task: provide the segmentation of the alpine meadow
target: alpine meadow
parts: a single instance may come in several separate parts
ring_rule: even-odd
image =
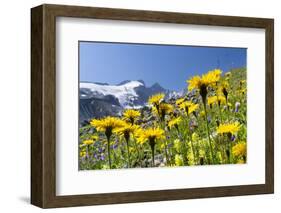
[[[247,164],[247,83],[246,50],[232,48],[200,47],[153,45],[113,44],[88,43],[80,45],[80,75],[79,126],[79,170],[93,170],[162,167],[197,166],[232,164]],[[101,57],[102,53],[98,48],[104,48],[104,58],[98,58],[92,63],[100,66],[91,65],[89,61],[93,60],[95,52]]]

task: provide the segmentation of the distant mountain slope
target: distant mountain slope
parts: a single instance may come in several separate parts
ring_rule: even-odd
[[[133,104],[138,95],[134,89],[145,85],[138,81],[131,81],[121,85],[102,85],[94,83],[80,83],[80,97],[81,99],[94,97],[97,98],[102,98],[109,95],[115,96],[118,100],[121,106],[125,108],[130,105]]]
[[[149,97],[154,94],[161,92],[166,94],[170,98],[175,96],[179,96],[180,94],[174,91],[170,91],[165,89],[156,83],[150,87],[146,87],[145,83],[141,80],[133,81],[126,80],[117,85],[109,85],[105,83],[98,83],[80,82],[80,112],[79,110],[80,123],[93,117],[97,118],[110,115],[115,116],[121,113],[123,109],[130,108],[140,108],[146,105]]]

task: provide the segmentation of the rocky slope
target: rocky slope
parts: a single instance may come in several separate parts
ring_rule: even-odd
[[[91,118],[98,118],[106,116],[115,116],[121,113],[123,109],[132,108],[140,108],[144,107],[147,103],[148,98],[152,95],[160,92],[165,93],[168,98],[172,98],[181,95],[180,93],[173,91],[167,90],[162,87],[157,83],[156,83],[150,87],[146,87],[145,83],[141,80],[136,81],[132,81],[126,80],[117,85],[111,85],[104,83],[98,83],[80,82],[80,94],[79,113],[80,123],[85,122]]]

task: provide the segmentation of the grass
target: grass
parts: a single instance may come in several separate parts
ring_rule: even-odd
[[[156,94],[148,100],[149,106],[141,109],[128,111],[124,109],[123,116],[110,118],[106,117],[98,120],[93,118],[91,124],[84,126],[80,128],[79,147],[79,169],[83,170],[158,167],[191,166],[222,164],[242,164],[247,162],[247,125],[246,114],[247,110],[246,73],[246,68],[238,68],[222,74],[217,70],[211,71],[204,75],[190,79],[188,84],[189,88],[189,92],[183,96],[176,99],[165,99],[164,94]]]

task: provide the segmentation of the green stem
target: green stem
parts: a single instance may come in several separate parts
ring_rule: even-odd
[[[220,105],[218,105],[220,118],[221,124],[222,122],[222,118],[221,109]]]
[[[155,153],[154,147],[155,145],[154,144],[150,144],[152,153],[152,167],[156,166],[155,165],[155,163],[154,158],[155,154],[154,151]]]
[[[136,150],[137,150],[138,159],[140,166],[141,164],[141,158],[139,148],[138,146],[135,138],[133,138],[134,145]]]
[[[165,151],[166,161],[169,166],[170,166],[170,161],[167,150],[167,145],[165,140],[164,142],[165,148],[164,146]]]
[[[229,149],[227,143],[223,143],[225,144],[224,147],[224,152],[226,160],[226,163],[229,164],[230,162],[229,156],[227,154],[227,150]],[[224,139],[223,142],[225,142]]]
[[[190,130],[191,129],[188,129],[188,133],[189,139],[191,143],[191,148],[194,160],[196,163],[197,165],[198,158],[196,153],[198,152],[195,153],[195,150],[194,145],[192,140],[192,136]],[[190,120],[188,115],[187,118],[187,125],[188,127],[189,120]]]
[[[108,156],[109,167],[111,170],[111,159],[110,146],[110,137],[107,137],[107,142]]]
[[[230,157],[230,163],[233,163],[233,159],[232,150],[232,143],[231,139],[229,143]]]
[[[170,161],[167,150],[167,145],[166,140],[162,141],[164,142],[164,146],[166,161],[168,166],[170,166]],[[163,122],[161,122],[161,125],[162,129],[165,129],[165,123]],[[165,135],[166,137],[166,134]]]
[[[87,146],[87,150],[86,148],[87,154],[87,158],[89,158],[90,154],[90,149],[88,144]]]
[[[89,145],[87,145],[86,150],[86,154],[85,161],[86,163],[85,162],[86,166],[86,169],[89,169]]]
[[[127,149],[128,161],[128,167],[129,169],[131,165],[130,158],[129,144],[129,143],[130,142],[126,140]]]
[[[229,110],[230,112],[228,104],[228,99],[226,99],[227,113],[226,112],[228,122],[230,121],[229,114]]]
[[[203,103],[205,114],[206,126],[208,137],[208,141],[210,149],[211,154],[212,164],[214,163],[213,146],[212,148],[212,146],[210,137],[210,133],[208,121],[207,116],[207,112],[205,103]]]
[[[216,92],[217,101],[217,105],[219,109],[220,121],[222,124],[222,117],[220,104],[222,103],[219,104],[219,101],[218,92]]]
[[[193,153],[194,160],[196,163],[195,164],[199,163],[198,162],[197,155],[195,152],[194,143],[193,145],[192,137],[190,141],[191,141],[192,155]]]
[[[183,158],[184,164],[185,165],[189,165],[189,160],[187,154],[187,146],[185,142],[186,141],[182,142],[183,144],[182,145],[183,149],[182,147],[182,152],[181,153]]]

